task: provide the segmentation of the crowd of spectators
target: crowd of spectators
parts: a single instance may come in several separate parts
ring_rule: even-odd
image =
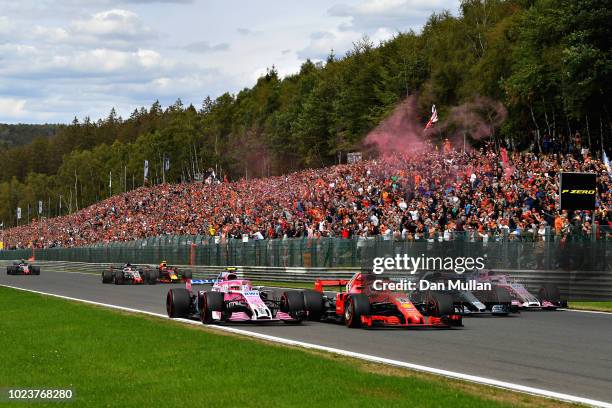
[[[559,237],[603,235],[609,237],[612,224],[612,184],[605,164],[581,149],[562,154],[546,143],[546,153],[512,152],[489,146],[463,153],[444,145],[438,148],[430,146],[419,151],[319,169],[310,169],[282,176],[228,182],[167,184],[141,188],[102,201],[70,215],[43,220],[3,231],[5,245],[17,248],[83,246],[99,242],[126,241],[161,235],[206,235],[224,241],[233,238],[265,239],[303,237],[365,238],[379,236],[384,239],[427,240],[450,240],[460,235],[479,240],[510,239],[522,239],[527,236],[541,240],[553,234]],[[560,171],[597,172],[598,190],[595,211],[558,212],[558,175]]]

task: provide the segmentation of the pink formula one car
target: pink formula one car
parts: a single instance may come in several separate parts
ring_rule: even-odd
[[[285,291],[276,299],[271,291],[265,291],[258,287],[253,287],[250,280],[240,279],[234,272],[223,272],[216,279],[202,280],[188,280],[185,288],[170,289],[167,294],[166,305],[168,316],[172,318],[197,318],[205,324],[229,322],[268,322],[281,321],[287,323],[301,323],[307,316],[307,297],[313,295],[311,292],[297,291]],[[212,284],[212,289],[208,291],[203,290],[193,291],[191,284]]]
[[[545,284],[539,290],[537,297],[533,294],[521,283],[507,275],[503,274],[497,274],[487,271],[476,272],[473,278],[477,281],[483,283],[489,282],[495,287],[505,290],[509,294],[512,306],[516,308],[525,309],[533,309],[554,310],[567,307],[567,301],[561,299],[560,291],[556,285],[550,284]],[[477,291],[473,293],[479,298],[483,299],[487,297],[489,291]]]

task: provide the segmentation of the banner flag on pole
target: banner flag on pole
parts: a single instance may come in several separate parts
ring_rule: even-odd
[[[17,207],[17,219],[21,219],[21,207]]]
[[[166,156],[164,158],[164,170],[167,171],[170,169],[170,158]]]
[[[144,160],[144,178],[147,179],[149,170],[149,164],[148,160]]]
[[[603,152],[603,162],[608,172],[610,178],[612,179],[612,168],[609,160],[605,151],[604,149]]]
[[[110,171],[109,174],[109,188],[112,189],[112,171]]]
[[[38,209],[39,215],[42,215],[43,211],[43,204],[42,200],[39,200],[38,203]]]
[[[431,117],[429,121],[426,125],[425,129],[431,128],[438,120],[438,117],[436,108],[435,104],[433,105],[432,106],[432,113]]]

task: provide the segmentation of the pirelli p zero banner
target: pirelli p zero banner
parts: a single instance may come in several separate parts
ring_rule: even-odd
[[[595,206],[596,192],[596,173],[583,173],[565,172],[560,174],[560,206],[562,210],[594,210]]]

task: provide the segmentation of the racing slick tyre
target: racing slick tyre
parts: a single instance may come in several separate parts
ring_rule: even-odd
[[[40,275],[40,267],[38,266],[33,266],[31,267],[32,275]]]
[[[102,283],[105,284],[113,283],[113,272],[110,270],[104,270],[102,273]]]
[[[427,298],[427,306],[432,316],[436,316],[439,317],[453,315],[455,312],[452,296],[448,294],[444,293],[433,292],[429,292]]]
[[[144,278],[145,282],[151,285],[153,285],[157,283],[159,278],[159,273],[157,270],[151,269],[145,271]]]
[[[540,288],[539,293],[539,299],[541,302],[546,301],[556,304],[559,304],[561,301],[561,297],[560,292],[557,286],[553,284],[545,284]]]
[[[170,289],[167,294],[166,307],[167,313],[170,318],[187,318],[189,315],[191,304],[191,298],[190,294],[188,290],[183,288],[178,288],[176,289]]]
[[[186,271],[182,272],[182,278],[185,279],[192,279],[192,271]]]
[[[353,294],[348,296],[345,302],[344,311],[344,320],[347,327],[352,328],[356,328],[361,327],[361,317],[369,315],[371,312],[371,308],[369,300],[367,296],[363,294]]]
[[[294,313],[303,312],[305,309],[305,301],[304,296],[302,291],[288,291],[282,293],[280,304],[280,311],[291,314]]]
[[[225,304],[224,299],[224,294],[220,292],[205,292],[200,294],[199,295],[200,321],[204,324],[208,324],[213,322],[212,312],[223,312]]]
[[[304,302],[307,313],[307,319],[311,321],[316,321],[320,320],[323,314],[324,309],[323,298],[322,294],[316,291],[312,290],[306,290],[303,292],[304,298]]]
[[[115,271],[113,275],[113,279],[115,284],[118,285],[124,284],[124,275],[122,270],[118,270],[120,271]]]
[[[10,265],[8,266],[7,267],[7,275],[14,275],[15,273],[15,267],[11,265]]]

